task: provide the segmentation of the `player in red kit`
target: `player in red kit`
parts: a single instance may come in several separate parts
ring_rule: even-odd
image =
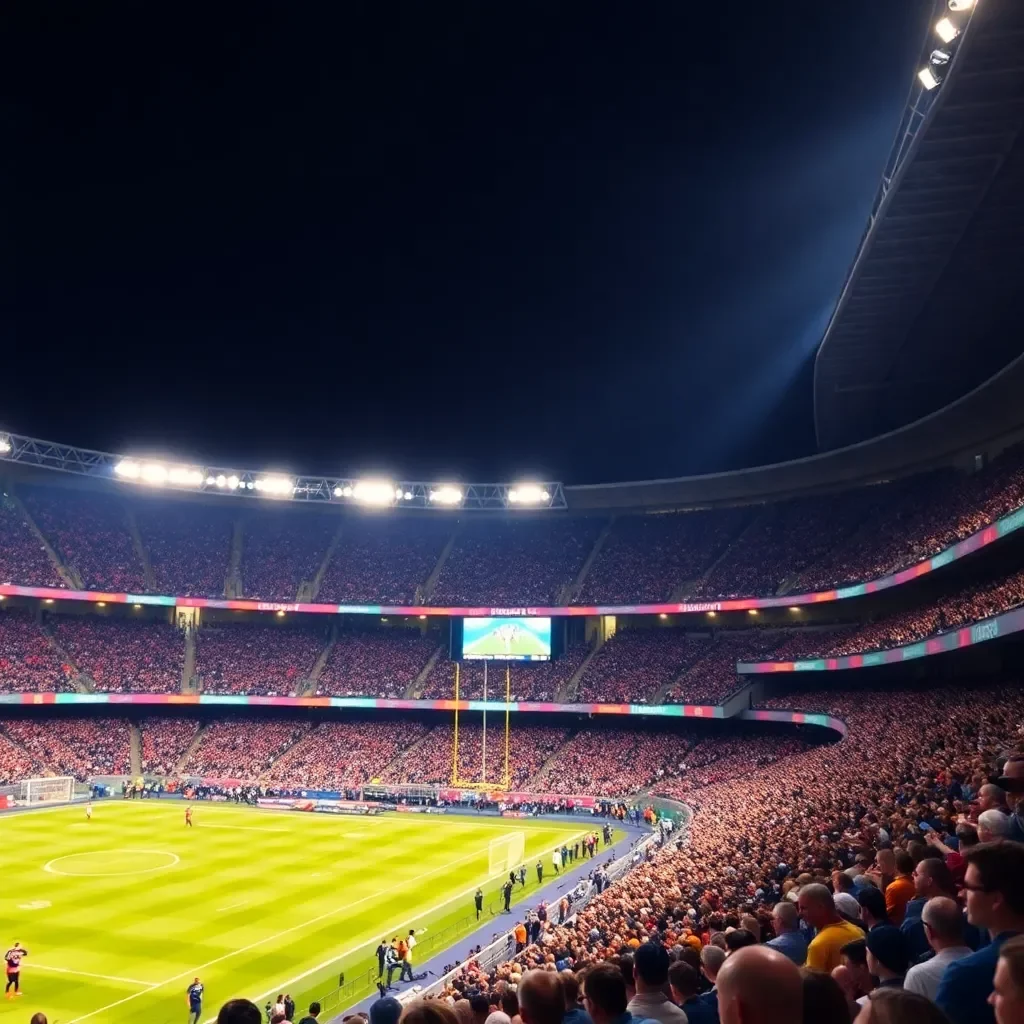
[[[10,999],[22,995],[20,988],[20,969],[21,961],[29,952],[16,941],[12,948],[8,950],[5,956],[7,977],[5,991],[5,998]],[[12,995],[11,990],[12,986],[14,990]]]
[[[192,816],[193,810],[192,806],[187,806],[185,814],[185,822],[188,827],[192,827]]]

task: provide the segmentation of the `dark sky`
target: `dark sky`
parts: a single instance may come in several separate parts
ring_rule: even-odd
[[[194,6],[21,3],[2,14],[7,88],[1,93],[5,284],[0,320],[5,342],[0,374],[0,425],[20,432],[116,451],[152,450],[261,468],[332,472],[382,469],[412,478],[507,479],[525,471],[577,483],[711,471],[812,452],[810,361],[859,241],[912,78],[931,5],[927,0],[760,3],[389,3],[344,3]]]

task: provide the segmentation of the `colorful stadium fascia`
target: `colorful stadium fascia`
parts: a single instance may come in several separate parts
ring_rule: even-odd
[[[545,702],[506,702],[491,701],[415,700],[348,697],[278,697],[247,695],[192,694],[32,692],[0,694],[0,705],[120,706],[159,705],[171,706],[313,708],[462,712],[525,712],[662,717],[725,718],[725,710],[723,706],[666,704],[654,705],[591,703],[561,704]]]
[[[894,664],[968,647],[1024,630],[1024,606],[1010,611],[943,634],[936,635],[914,643],[890,649],[866,652],[840,657],[778,662],[737,663],[737,672],[741,674],[765,674],[783,672],[825,671],[864,668],[887,664]]]
[[[765,722],[777,722],[802,725],[812,725],[831,729],[837,732],[844,738],[848,735],[848,728],[842,720],[829,715],[815,713],[769,710],[744,710],[737,717],[743,720]]]
[[[222,599],[110,593],[0,584],[0,595],[55,600],[66,600],[190,608],[224,609],[241,611],[392,616],[472,617],[497,615],[562,617],[571,616],[675,614],[737,611],[766,608],[811,605],[867,595],[909,582],[962,558],[1020,529],[1024,524],[1024,511],[1022,507],[939,553],[903,570],[871,581],[826,591],[759,598],[726,599],[700,602],[660,603],[625,605],[502,607],[350,605]]]

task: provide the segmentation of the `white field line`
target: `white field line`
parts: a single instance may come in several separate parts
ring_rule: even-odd
[[[132,994],[81,1016],[72,1019],[66,1024],[78,1024],[172,983],[191,977],[199,976],[201,972],[217,964],[281,938],[378,898],[392,889],[385,888],[344,906],[333,909],[290,928],[278,931],[271,935],[171,977],[153,985],[141,992]],[[287,987],[323,969],[339,959],[357,951],[369,943],[365,941],[345,951],[337,954],[283,984]],[[407,885],[414,884],[453,866],[475,858],[488,851],[488,846],[402,883]],[[384,928],[383,932],[392,931],[422,916],[430,914],[452,902],[460,896],[475,892],[476,885],[412,918],[403,920]],[[259,999],[268,995],[269,991],[254,997]],[[275,984],[273,992],[281,986]],[[207,1024],[217,1018],[210,1018]]]
[[[34,962],[26,965],[30,971],[36,970],[49,971],[65,974],[142,986],[148,989],[156,987],[155,983],[142,980],[74,970]]]
[[[222,908],[218,908],[218,912],[223,912],[244,906],[249,902],[246,900],[242,900],[244,901],[237,902]]]

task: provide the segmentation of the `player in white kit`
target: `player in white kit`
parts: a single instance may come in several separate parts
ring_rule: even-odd
[[[86,817],[87,821],[90,821],[92,817],[92,804],[90,800],[86,806]]]
[[[496,631],[496,635],[502,640],[506,654],[510,654],[513,643],[520,633],[520,628],[517,624],[507,623],[499,627]]]

